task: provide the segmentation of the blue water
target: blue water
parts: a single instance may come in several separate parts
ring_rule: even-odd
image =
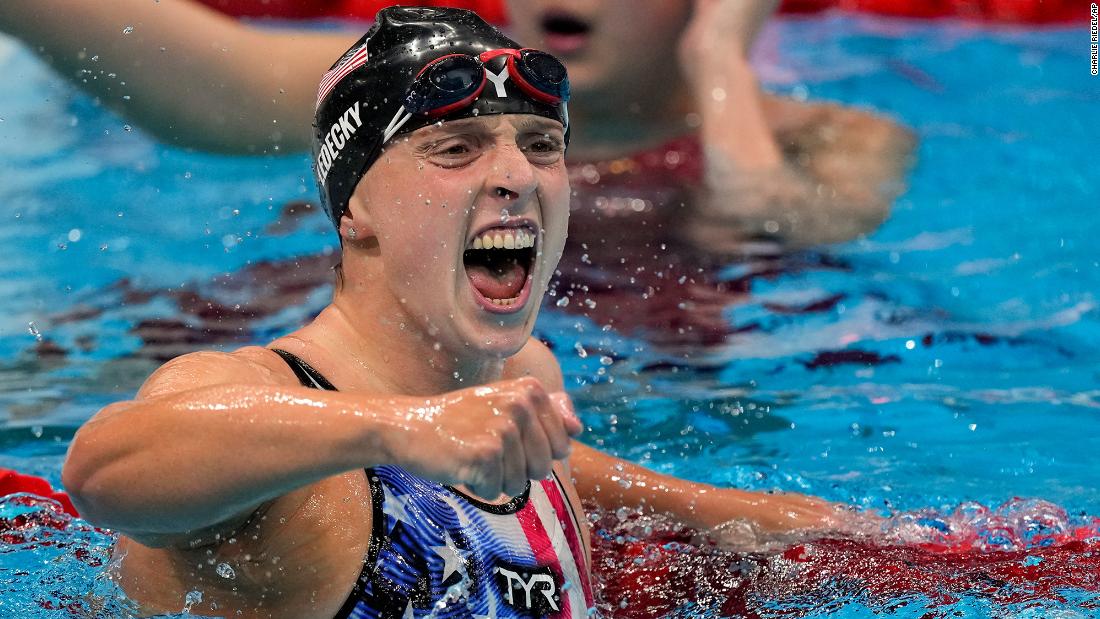
[[[727,309],[730,322],[741,331],[724,344],[692,351],[690,363],[666,349],[554,310],[540,316],[539,334],[551,340],[587,426],[589,442],[659,470],[721,485],[806,492],[888,513],[929,509],[945,514],[967,501],[995,507],[1015,497],[1038,497],[1062,507],[1074,518],[1100,514],[1100,310],[1100,221],[1097,216],[1100,80],[1089,75],[1085,29],[1033,31],[834,17],[780,23],[768,31],[756,63],[772,89],[799,97],[834,100],[886,113],[912,127],[920,139],[917,163],[889,221],[869,238],[815,253],[782,257],[777,275],[753,278],[751,294]],[[163,356],[204,346],[204,325],[180,308],[180,295],[200,290],[228,311],[249,304],[258,287],[235,287],[222,278],[271,261],[333,252],[335,240],[322,216],[311,215],[284,229],[272,228],[286,203],[314,196],[305,156],[250,159],[195,155],[160,146],[63,82],[12,41],[0,40],[0,357],[0,465],[58,480],[63,454],[76,427],[107,402],[128,397]],[[94,589],[103,605],[122,604],[97,565],[108,557],[109,536],[78,526],[53,550],[8,543],[0,551],[0,616],[71,617],[56,607]],[[306,290],[293,306],[259,316],[225,317],[208,339],[221,349],[266,340],[293,327],[326,303],[328,288]],[[962,617],[1097,616],[1095,593],[1070,591],[1063,602],[1036,608],[992,608],[982,598],[964,598],[939,611]],[[925,603],[886,605],[848,598],[815,601],[809,616],[923,616]],[[143,328],[152,320],[174,321],[173,333],[199,333],[152,348]],[[731,263],[725,275],[736,279],[761,266]],[[0,519],[31,509],[11,501],[0,504]],[[831,298],[820,312],[782,311]],[[77,547],[88,549],[97,561],[76,559]]]

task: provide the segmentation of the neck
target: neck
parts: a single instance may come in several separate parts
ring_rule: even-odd
[[[685,88],[669,88],[669,96],[659,97],[652,93],[623,96],[623,93],[601,92],[585,93],[570,102],[570,124],[584,129],[572,134],[569,149],[570,160],[578,162],[608,160],[636,154],[693,131],[691,116],[694,107],[691,98],[674,94],[686,92]],[[624,105],[623,100],[632,102]]]
[[[386,308],[368,299],[382,295],[358,295],[350,291],[338,290],[333,301],[302,333],[303,337],[321,346],[332,360],[354,370],[351,387],[407,395],[434,395],[500,380],[503,370],[504,360],[478,355],[460,355],[439,346],[436,339],[418,329],[401,308]]]

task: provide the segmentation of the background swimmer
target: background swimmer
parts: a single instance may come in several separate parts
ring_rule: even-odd
[[[557,50],[579,72],[573,112],[586,119],[571,156],[580,161],[613,159],[685,134],[698,134],[706,153],[706,171],[680,232],[696,246],[713,251],[739,250],[745,238],[780,238],[793,247],[845,240],[876,228],[898,192],[912,145],[911,135],[896,124],[864,112],[761,96],[745,57],[760,26],[775,2],[739,0],[664,3],[606,0],[586,3],[511,3],[512,25],[522,37],[573,47]],[[0,7],[0,27],[22,38],[66,75],[164,140],[180,146],[241,153],[271,153],[305,149],[315,94],[313,80],[352,40],[346,33],[293,29],[266,29],[244,24],[189,1],[124,0],[95,8],[73,0],[10,0]]]

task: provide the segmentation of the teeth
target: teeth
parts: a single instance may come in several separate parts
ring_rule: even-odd
[[[486,233],[474,239],[472,245],[472,249],[521,249],[533,247],[535,240],[535,236],[531,233],[525,230],[497,230]]]
[[[518,297],[519,296],[507,299],[490,299],[494,305],[503,306],[512,306],[518,301]]]

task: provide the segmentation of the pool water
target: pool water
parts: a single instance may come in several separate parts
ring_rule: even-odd
[[[726,576],[722,582],[698,582],[677,612],[685,616],[1100,617],[1100,486],[1100,310],[1100,220],[1097,216],[1100,81],[1089,75],[1085,28],[1030,31],[828,15],[772,25],[755,62],[772,89],[799,97],[834,100],[887,113],[912,127],[920,139],[918,161],[890,220],[871,237],[827,250],[731,263],[721,275],[750,289],[725,311],[733,334],[716,344],[669,347],[548,304],[537,329],[558,355],[593,444],[661,471],[720,485],[805,492],[890,515],[886,537],[907,544],[944,544],[970,549],[964,560],[838,541],[745,557],[668,536],[675,558],[634,553],[636,540],[662,532],[666,524],[602,514],[595,528],[608,569],[638,574],[660,565]],[[189,350],[264,342],[308,319],[330,297],[325,282],[335,240],[324,218],[296,203],[315,195],[305,155],[253,160],[192,154],[163,147],[72,89],[15,43],[0,39],[0,343],[0,466],[59,480],[62,458],[76,428],[102,405],[129,396],[160,361]],[[0,617],[124,616],[126,603],[103,575],[112,536],[21,496],[0,502]],[[623,591],[605,578],[604,614],[641,617],[644,596]]]

